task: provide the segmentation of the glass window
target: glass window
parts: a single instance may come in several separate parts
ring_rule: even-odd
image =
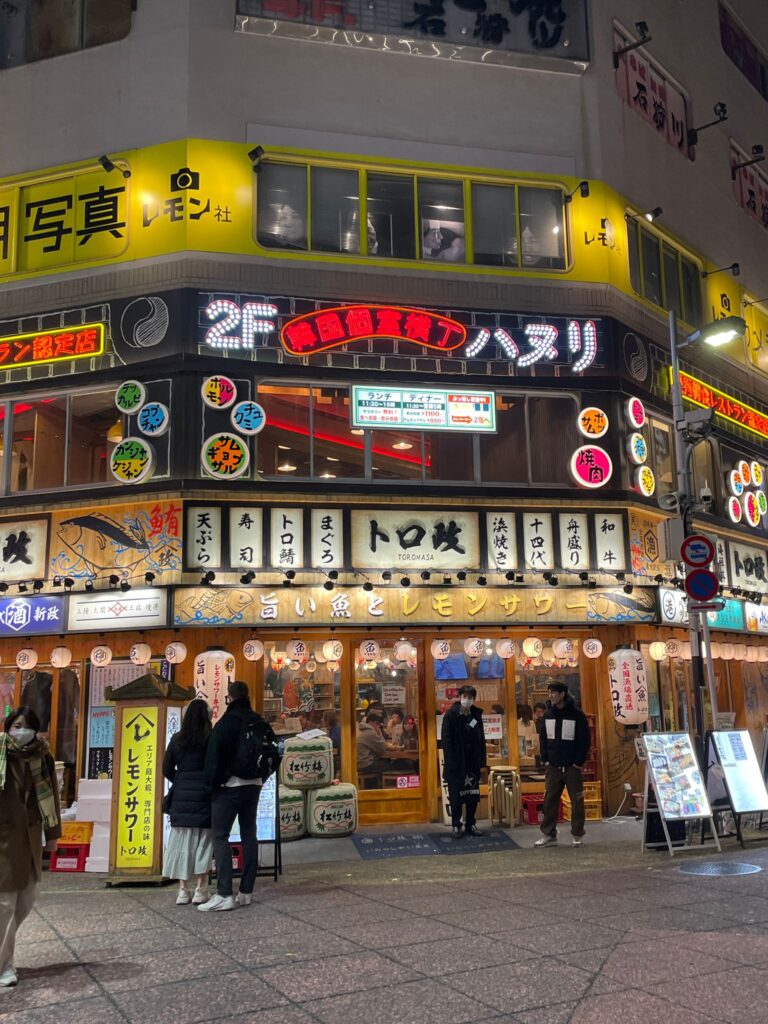
[[[474,686],[477,691],[475,704],[482,708],[485,727],[488,765],[516,763],[508,761],[507,698],[505,662],[494,652],[494,641],[486,638],[483,653],[474,659],[465,653],[462,639],[453,639],[451,643],[451,652],[447,658],[434,661],[435,704],[437,716],[437,737],[440,741],[443,716],[458,699],[458,689],[465,684]]]
[[[475,264],[506,266],[519,266],[515,188],[511,187],[472,184],[472,223],[474,258]]]
[[[462,183],[418,179],[420,242],[422,259],[450,262],[466,262],[465,225]]]
[[[441,432],[428,433],[424,434],[424,456],[425,478],[438,481],[470,481],[474,479],[473,434]]]
[[[681,258],[682,286],[682,293],[683,303],[682,318],[692,326],[699,326],[701,322],[701,299],[700,274],[697,266],[685,258]]]
[[[407,259],[414,259],[416,255],[414,209],[414,197],[413,178],[405,175],[391,175],[371,173],[367,177],[367,188],[369,253],[373,244],[377,256]]]
[[[518,187],[522,259],[523,267],[534,267],[544,269],[561,269],[565,268],[562,192],[549,189]]]
[[[359,176],[357,171],[322,168],[311,168],[311,208],[312,212],[311,243],[313,250],[342,253],[360,253],[359,224]]]
[[[656,305],[662,306],[661,270],[658,238],[640,228],[644,292],[645,298]]]
[[[132,4],[131,0],[84,0],[84,46],[89,47],[115,41],[125,37],[130,32]]]
[[[411,648],[408,660],[395,660],[391,642],[380,641],[380,654],[377,660],[356,660],[355,668],[356,760],[358,789],[411,789],[419,787],[421,753],[419,695],[416,648]]]
[[[35,61],[75,51],[80,48],[80,0],[31,0],[29,11],[29,61]]]
[[[531,479],[533,483],[554,484],[566,484],[570,481],[569,464],[571,449],[568,445],[550,443],[552,437],[566,437],[572,429],[577,410],[573,399],[549,396],[528,396],[528,406],[529,428],[530,433],[529,446],[531,461]]]
[[[640,273],[638,238],[638,227],[636,222],[628,216],[626,219],[627,230],[630,282],[632,287],[637,294],[642,294],[642,287]]]
[[[418,431],[397,431],[382,430],[370,432],[371,442],[372,476],[377,479],[422,480],[424,476],[423,469],[423,434]]]
[[[307,248],[307,170],[306,166],[274,163],[263,163],[257,185],[257,240],[264,246],[288,249],[303,250]]]
[[[657,488],[675,489],[674,464],[674,451],[671,425],[651,417],[650,423],[652,467],[657,480]]]
[[[309,386],[282,387],[259,384],[258,389],[258,400],[264,409],[267,417],[267,424],[257,437],[257,467],[259,475],[268,476],[283,475],[287,478],[309,476],[311,471],[310,439],[310,423],[311,407]]]
[[[707,440],[695,446],[692,460],[693,484],[695,493],[699,494],[702,488],[708,487],[712,492],[716,507],[719,500],[719,481],[715,469],[715,456],[711,442]]]
[[[682,317],[682,312],[679,276],[678,252],[666,244],[662,244],[665,297],[665,309],[674,310],[678,318]]]
[[[521,395],[496,395],[497,434],[480,435],[481,477],[483,481],[505,483],[524,483],[528,481],[528,465],[526,431],[525,396]]]
[[[350,400],[348,387],[312,387],[314,476],[324,479],[363,477],[365,470],[365,437],[353,434],[350,425]]]
[[[127,35],[131,26],[131,13],[136,0],[13,0],[13,3],[0,4],[0,69],[40,60],[121,39]]]
[[[13,405],[11,464],[11,492],[16,493],[60,487],[64,484],[64,459],[66,424],[66,398],[51,398],[32,402],[20,401]]]
[[[81,485],[108,481],[112,478],[108,468],[108,459],[115,445],[123,439],[124,431],[123,417],[116,410],[113,391],[80,395],[76,394],[71,397],[71,422],[68,446],[68,484]]]

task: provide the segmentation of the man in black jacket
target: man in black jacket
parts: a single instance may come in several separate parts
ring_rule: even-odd
[[[567,787],[571,802],[573,846],[578,847],[583,845],[585,814],[582,767],[589,753],[591,739],[589,725],[585,715],[576,705],[565,683],[553,682],[548,687],[550,702],[543,719],[543,727],[539,734],[542,763],[546,766],[543,817],[540,827],[543,836],[533,844],[537,847],[556,845],[558,812],[563,789]]]
[[[205,764],[205,778],[213,793],[212,808],[213,849],[217,871],[217,893],[197,908],[201,911],[223,911],[250,904],[256,876],[257,861],[256,814],[263,775],[254,764],[247,777],[236,774],[248,743],[248,732],[257,739],[251,745],[272,744],[277,751],[276,737],[270,725],[251,708],[247,684],[236,680],[228,686],[227,709],[212,731],[207,750]],[[237,900],[233,898],[232,863],[229,839],[236,816],[238,818],[243,852],[243,871]]]
[[[442,718],[441,743],[444,758],[443,777],[448,788],[454,839],[460,839],[464,833],[475,836],[483,835],[475,825],[475,816],[480,797],[480,770],[486,766],[486,744],[481,709],[473,704],[477,689],[470,685],[462,685],[458,692],[459,698]],[[462,803],[465,807],[465,818],[462,832]]]

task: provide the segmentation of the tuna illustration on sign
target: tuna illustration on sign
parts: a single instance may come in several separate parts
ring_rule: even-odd
[[[176,604],[175,617],[176,624],[198,622],[214,624],[229,624],[243,620],[245,610],[254,604],[254,595],[241,589],[195,589],[183,593]]]
[[[159,530],[153,526],[154,520],[146,510],[124,515],[122,521],[100,513],[73,516],[59,522],[55,533],[62,547],[51,555],[51,568],[53,572],[80,578],[93,578],[114,573],[124,578],[147,571],[158,573],[179,568],[181,551],[180,538],[171,534],[165,523]]]

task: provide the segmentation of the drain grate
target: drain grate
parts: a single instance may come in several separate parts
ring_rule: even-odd
[[[679,867],[678,871],[682,874],[713,877],[747,875],[762,872],[762,867],[753,864],[733,862],[703,862]]]

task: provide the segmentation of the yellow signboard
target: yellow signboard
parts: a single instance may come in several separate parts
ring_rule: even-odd
[[[157,756],[158,706],[126,707],[122,710],[120,763],[118,767],[118,785],[117,836],[115,850],[115,866],[119,869],[152,869],[154,858],[156,787],[158,783]]]

